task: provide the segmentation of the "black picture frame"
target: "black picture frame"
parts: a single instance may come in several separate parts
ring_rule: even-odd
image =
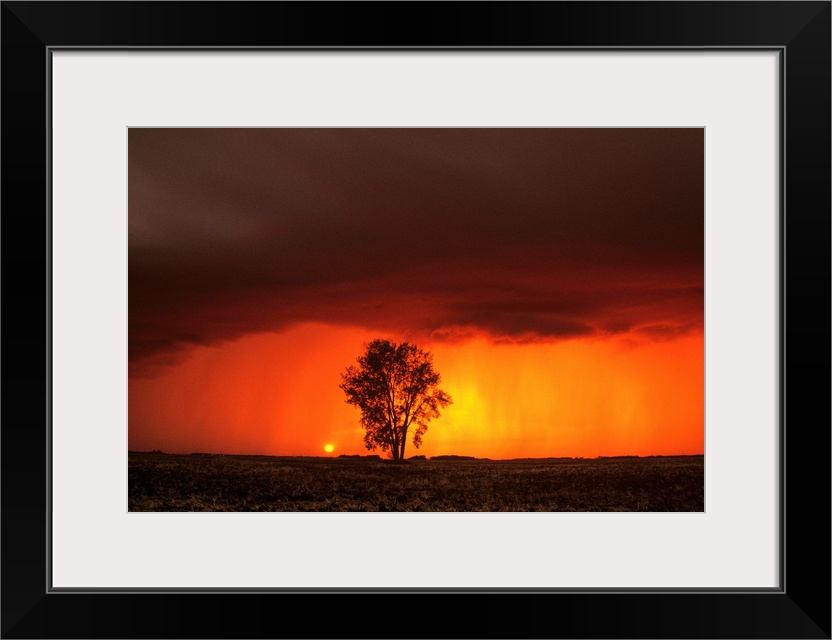
[[[502,637],[511,638],[830,638],[832,586],[830,568],[830,94],[830,2],[656,2],[2,2],[2,433],[2,542],[2,638]],[[104,48],[324,47],[329,48],[573,48],[638,49],[687,48],[711,50],[764,48],[779,51],[782,83],[781,104],[781,358],[781,585],[775,590],[575,591],[364,591],[156,593],[52,592],[48,580],[50,375],[49,92],[50,51],[63,47]]]

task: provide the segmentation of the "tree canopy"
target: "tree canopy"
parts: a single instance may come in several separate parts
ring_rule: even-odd
[[[451,397],[438,387],[441,376],[433,369],[433,355],[407,342],[397,343],[382,339],[377,339],[368,344],[365,351],[357,360],[357,365],[349,366],[342,375],[341,388],[347,396],[346,402],[359,408],[361,412],[361,425],[365,430],[364,443],[368,450],[380,449],[390,453],[393,460],[403,460],[406,443],[410,430],[415,448],[420,446],[429,421],[440,416],[439,410],[453,403]]]

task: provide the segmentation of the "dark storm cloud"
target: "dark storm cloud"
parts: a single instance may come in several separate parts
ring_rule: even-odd
[[[238,337],[250,331],[273,330],[306,320],[349,324],[456,339],[482,331],[499,340],[553,339],[645,327],[644,334],[666,337],[702,323],[704,228],[704,135],[699,129],[130,129],[129,136],[129,325],[131,362],[171,362],[178,348]]]

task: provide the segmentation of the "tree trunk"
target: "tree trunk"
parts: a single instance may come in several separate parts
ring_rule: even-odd
[[[403,430],[401,441],[401,448],[399,458],[404,461],[404,452],[406,444],[407,438],[407,429],[406,426]]]
[[[399,443],[397,437],[397,431],[395,425],[389,424],[389,440],[391,445],[392,459],[395,461],[397,461],[399,457]]]
[[[393,446],[391,447],[392,457],[393,461],[398,461],[399,457],[399,447],[397,442],[394,442]]]

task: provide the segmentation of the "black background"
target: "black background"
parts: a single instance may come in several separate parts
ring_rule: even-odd
[[[198,2],[2,2],[2,10],[2,522],[2,638],[500,637],[505,638],[830,638],[830,151],[830,2],[436,2],[344,3]],[[47,593],[48,342],[47,47],[104,47],[147,46],[508,47],[782,47],[786,87],[782,98],[785,109],[783,286],[782,395],[784,546],[782,590],[753,592],[383,593]]]

